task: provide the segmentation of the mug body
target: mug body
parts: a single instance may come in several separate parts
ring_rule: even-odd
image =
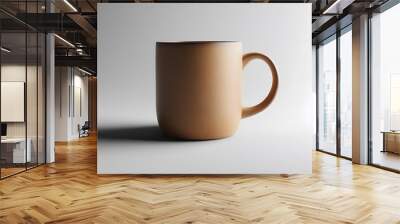
[[[156,46],[156,95],[157,117],[160,128],[166,135],[171,137],[192,140],[203,140],[223,138],[234,134],[241,118],[241,85],[242,63],[242,48],[240,42],[228,41],[204,41],[199,42],[158,42]]]

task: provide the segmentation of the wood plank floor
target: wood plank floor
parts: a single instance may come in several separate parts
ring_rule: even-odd
[[[57,144],[56,163],[40,167],[4,180],[0,181],[0,223],[159,223],[368,223],[375,224],[400,223],[400,175],[368,166],[353,165],[348,161],[317,152],[313,155],[313,175],[275,175],[253,176],[249,175],[231,176],[132,176],[128,175],[110,176],[97,176],[96,171],[96,138],[90,137],[83,140],[64,144]]]
[[[17,173],[22,172],[26,170],[25,167],[21,168],[3,168],[5,167],[1,168],[1,173],[2,177],[6,177]]]

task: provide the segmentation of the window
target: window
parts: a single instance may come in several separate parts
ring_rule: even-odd
[[[352,26],[349,25],[333,36],[324,41],[319,45],[317,53],[318,73],[318,135],[318,150],[326,152],[347,158],[352,158]]]
[[[318,149],[325,151],[332,153],[336,153],[336,91],[336,39],[334,38],[333,40],[329,41],[325,44],[319,45],[318,50],[318,97]]]
[[[371,94],[370,102],[371,106],[370,117],[371,122],[370,129],[372,144],[370,155],[370,159],[373,164],[396,170],[400,170],[400,79],[400,65],[399,61],[400,43],[400,33],[398,24],[400,24],[400,5],[397,5],[381,13],[373,15],[371,19],[371,69]]]
[[[340,152],[341,156],[352,158],[352,38],[351,25],[348,31],[343,33],[340,37],[340,145],[341,143]]]

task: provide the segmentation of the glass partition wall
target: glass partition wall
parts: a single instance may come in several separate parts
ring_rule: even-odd
[[[375,14],[371,17],[371,66],[370,89],[370,141],[371,139],[369,158],[371,164],[400,172],[400,65],[399,61],[400,43],[400,33],[399,29],[400,19],[400,3],[381,13]]]
[[[317,47],[317,117],[317,150],[350,159],[352,155],[352,150],[351,146],[352,138],[352,71],[352,46],[351,25],[350,25],[320,43]]]
[[[0,45],[1,49],[0,60],[0,91],[1,95],[0,100],[1,139],[0,150],[0,178],[2,179],[15,174],[45,163],[45,56],[45,34],[38,31],[24,23],[15,21],[7,15],[0,12]],[[21,1],[17,5],[26,12],[36,12],[33,10],[39,10],[39,1],[26,3]],[[10,30],[10,20],[14,24]]]
[[[25,117],[26,113],[25,107],[26,75],[26,56],[25,39],[26,35],[22,32],[18,33],[5,33],[1,32],[1,45],[2,49],[1,56],[1,74],[0,78],[1,84],[0,88],[1,92],[1,104],[0,108],[1,114],[1,142],[0,146],[1,156],[1,178],[26,170],[26,158],[31,156],[26,154],[26,121]]]

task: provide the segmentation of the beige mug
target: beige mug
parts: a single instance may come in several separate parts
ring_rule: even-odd
[[[191,140],[204,140],[224,138],[233,135],[237,129],[240,119],[253,115],[265,109],[273,100],[277,92],[278,84],[278,74],[272,61],[265,55],[257,53],[242,54],[242,47],[241,42],[231,41],[196,41],[192,42],[156,42],[156,97],[157,117],[160,128],[166,135],[175,138]],[[253,59],[261,59],[268,65],[272,73],[272,86],[265,99],[255,106],[243,108],[241,104],[241,80],[244,66]]]

